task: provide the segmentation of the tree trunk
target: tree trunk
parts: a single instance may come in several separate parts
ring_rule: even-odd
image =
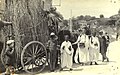
[[[8,30],[10,29],[9,27],[5,27],[5,29],[4,34],[7,35],[11,34],[11,32],[13,32],[15,36],[16,49],[17,57],[18,61],[20,59],[21,51],[22,53],[22,48],[29,42],[34,40],[39,41],[43,43],[45,45],[46,41],[47,43],[48,37],[48,25],[47,18],[42,15],[44,15],[43,10],[41,3],[41,0],[5,0],[5,9],[4,18],[6,21],[10,21],[13,22],[13,30]]]

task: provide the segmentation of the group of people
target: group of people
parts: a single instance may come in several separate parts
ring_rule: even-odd
[[[107,56],[106,57],[107,48],[110,42],[109,39],[110,41],[110,39],[107,33],[104,34],[103,31],[99,31],[98,35],[97,32],[92,32],[91,35],[87,35],[86,33],[86,29],[85,28],[81,28],[83,29],[79,30],[79,34],[77,39],[76,42],[72,43],[70,40],[70,36],[66,34],[65,36],[64,34],[64,40],[61,45],[60,48],[60,56],[61,54],[60,58],[61,62],[60,67],[61,67],[60,71],[62,71],[65,67],[69,68],[70,71],[74,69],[72,69],[73,61],[74,59],[75,63],[80,63],[78,64],[85,65],[86,63],[90,63],[90,65],[94,65],[92,64],[98,65],[99,53],[101,53],[102,57],[102,61],[103,63],[106,59],[106,61],[109,62],[109,60]],[[56,58],[59,58],[55,55],[57,55],[57,39],[58,37],[54,34],[56,33],[51,33],[50,36],[51,37],[49,41],[48,42],[47,46],[50,52],[49,51],[50,55],[50,68],[51,72],[54,72],[56,67],[55,68],[56,62],[58,62]],[[77,48],[73,48],[73,45],[77,45]],[[72,55],[75,54],[74,56]]]
[[[96,66],[97,65],[99,64],[97,62],[99,58],[99,53],[101,53],[102,57],[102,59],[103,63],[106,58],[109,63],[109,60],[106,55],[108,45],[110,41],[109,40],[109,35],[107,33],[103,34],[103,30],[102,32],[101,30],[97,36],[97,32],[92,32],[91,35],[86,35],[86,30],[83,28],[84,29],[80,30],[80,33],[76,42],[72,44],[77,44],[78,46],[77,50],[76,51],[74,59],[75,59],[75,63],[79,63],[83,65],[85,65],[85,63],[90,62],[90,64],[91,66],[94,62]],[[78,59],[78,55],[79,57],[79,62]]]

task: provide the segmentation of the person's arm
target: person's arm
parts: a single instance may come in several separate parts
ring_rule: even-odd
[[[80,36],[78,36],[78,38],[76,42],[74,43],[73,44],[73,45],[79,43],[80,41]]]
[[[47,47],[49,47],[49,40],[46,44]]]
[[[62,54],[65,47],[64,45],[64,41],[61,45],[60,50],[61,54]]]
[[[71,43],[70,49],[71,53],[69,54],[73,54],[74,50],[72,46],[72,45]]]
[[[50,41],[50,39],[46,44],[46,48],[49,53],[50,49],[49,51]]]
[[[9,53],[12,54],[14,53],[14,49],[12,47],[12,51]]]
[[[66,50],[65,51],[69,54],[71,55],[72,53],[72,45],[69,41],[69,47],[64,49]]]
[[[92,38],[91,40],[92,36],[90,39],[90,46],[92,46]]]
[[[100,45],[99,38],[97,38],[98,49],[100,52]]]

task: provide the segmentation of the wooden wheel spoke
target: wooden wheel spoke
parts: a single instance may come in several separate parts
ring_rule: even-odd
[[[32,73],[35,73],[40,72],[44,69],[46,64],[45,64],[47,61],[47,55],[46,57],[47,53],[46,52],[45,47],[41,42],[37,41],[32,41],[27,44],[26,45],[23,49],[22,53],[21,54],[21,63],[23,67],[26,72],[34,74]]]
[[[37,55],[39,57],[44,53],[46,52],[44,50],[43,52]]]
[[[31,58],[27,59],[28,60],[24,63],[27,64],[32,60],[32,59],[33,58],[29,59]]]
[[[35,53],[34,50],[35,52],[35,47],[36,46],[32,45],[32,53],[35,54]]]
[[[27,52],[25,53],[31,57],[32,55],[29,53]]]
[[[38,45],[37,44],[35,51],[35,55],[38,49]]]
[[[32,51],[33,50],[29,49],[31,55],[32,55]]]
[[[28,70],[30,66],[32,62],[32,60],[27,67]]]
[[[40,48],[36,54],[40,54],[39,53],[42,49],[42,47],[40,47]]]
[[[33,73],[34,66],[33,61],[32,64],[32,71]]]

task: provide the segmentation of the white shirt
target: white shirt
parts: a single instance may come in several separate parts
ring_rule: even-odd
[[[92,48],[99,49],[99,41],[98,37],[93,37],[93,35],[90,39],[90,45]],[[95,46],[96,43],[98,46]]]
[[[65,47],[64,50],[65,51],[69,54],[73,53],[72,52],[72,48],[73,50],[71,42],[67,41],[68,42],[64,41],[61,46],[61,54],[62,52],[63,54],[63,49],[62,48]],[[71,50],[69,50],[69,47],[71,47]]]

